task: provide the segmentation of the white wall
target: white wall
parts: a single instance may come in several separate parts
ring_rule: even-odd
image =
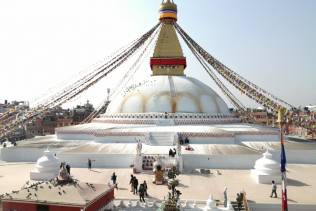
[[[94,137],[94,141],[96,142],[105,143],[136,143],[136,139],[139,139],[144,142],[145,141],[145,137],[143,136],[106,136],[102,137]]]
[[[12,162],[36,162],[39,157],[43,156],[43,152],[47,149],[45,148],[26,148],[12,147],[9,147],[1,149],[1,158],[3,161]],[[50,149],[51,152],[54,153],[58,153],[58,150],[54,149]]]
[[[286,151],[287,159],[288,163],[307,164],[316,164],[316,150],[288,150]]]
[[[248,135],[242,134],[244,135],[236,135],[235,137],[236,143],[240,144],[240,143],[244,141],[247,142],[272,142],[279,141],[279,135]]]
[[[262,156],[258,155],[217,155],[213,156],[205,155],[190,155],[187,154],[183,155],[183,161],[184,169],[208,168],[232,169],[252,169],[256,160]]]
[[[287,163],[296,164],[316,164],[316,150],[286,150],[286,153]],[[274,150],[276,151],[270,151],[273,155],[273,159],[280,161],[280,151],[278,150]]]
[[[87,162],[88,158],[95,160],[93,163],[93,167],[112,168],[128,168],[133,163],[135,156],[134,154],[102,154],[68,153],[64,153],[54,149],[49,148],[52,153],[55,153],[62,163],[64,161],[68,163],[73,167],[87,167]],[[34,148],[21,148],[10,147],[1,149],[2,159],[3,161],[12,162],[36,162],[43,154],[46,149]]]
[[[235,144],[235,137],[189,137],[190,144]]]
[[[129,168],[131,164],[132,165],[135,158],[135,155],[127,154],[96,154],[86,154],[66,153],[61,153],[57,155],[60,160],[60,161],[69,163],[72,167],[81,167],[86,168],[88,159],[88,158],[95,161],[92,162],[92,167],[101,168]]]
[[[89,140],[93,140],[94,138],[94,136],[93,135],[83,134],[68,134],[58,133],[58,132],[56,133],[57,139],[62,140],[85,140],[85,141]]]
[[[249,207],[251,210],[252,211],[280,211],[281,209],[281,204],[271,204],[253,203],[249,203]],[[316,205],[304,204],[289,204],[289,210],[294,211],[315,211],[316,209]]]
[[[219,168],[242,169],[252,169],[256,160],[263,156],[259,154],[257,155],[252,154],[248,155],[213,155],[183,154],[184,169],[201,168]],[[93,153],[89,154],[81,153],[65,153],[61,152],[61,149],[49,148],[51,152],[56,153],[57,157],[71,163],[75,166],[81,166],[85,167],[88,158],[97,160],[95,164],[100,167],[129,167],[133,162],[135,155],[131,154],[101,154]],[[46,148],[33,148],[11,147],[8,147],[0,149],[1,160],[11,162],[36,162],[38,158],[42,156]],[[293,164],[316,164],[316,150],[287,150],[287,162]],[[275,160],[280,160],[280,155],[279,151],[274,151],[273,154]]]

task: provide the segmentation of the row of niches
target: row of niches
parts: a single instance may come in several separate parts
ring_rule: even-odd
[[[177,67],[173,65],[172,66],[168,65],[162,65],[158,67],[160,68],[158,69],[174,69]]]
[[[154,156],[143,156],[142,164],[142,168],[145,170],[152,170],[153,168],[153,164],[155,161],[156,160]]]
[[[99,123],[103,123],[124,124],[156,124],[163,123],[163,124],[167,123],[173,125],[181,125],[186,124],[184,125],[193,124],[205,124],[232,123],[240,123],[242,119],[238,118],[216,118],[210,119],[212,118],[206,119],[208,118],[200,119],[184,119],[186,118],[178,119],[158,119],[132,118],[97,118],[99,119],[95,119],[91,122]]]
[[[233,115],[221,114],[222,113],[217,114],[197,113],[122,113],[120,114],[105,114],[100,117],[103,118],[117,118],[136,119],[185,119],[211,119],[234,118],[234,116]]]

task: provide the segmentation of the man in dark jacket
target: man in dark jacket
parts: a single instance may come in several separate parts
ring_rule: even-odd
[[[111,181],[112,179],[113,185],[114,185],[116,189],[118,189],[117,182],[116,184],[117,177],[114,171],[111,177]]]
[[[145,202],[144,195],[145,197],[145,191],[144,184],[140,184],[139,188],[139,192],[140,202]]]
[[[65,167],[69,175],[70,175],[70,170],[71,168],[69,164],[65,164],[67,165]]]
[[[131,185],[131,192],[134,192],[134,177],[135,176],[131,175],[130,182],[129,184]]]
[[[147,194],[148,187],[146,182],[144,179],[143,185],[144,189],[144,193],[147,198],[148,196],[148,192]]]
[[[136,193],[137,195],[138,191],[138,180],[135,176],[134,179],[133,183],[134,189],[134,195]]]

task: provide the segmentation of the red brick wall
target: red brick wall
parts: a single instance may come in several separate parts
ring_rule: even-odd
[[[95,211],[102,207],[114,199],[114,188],[112,189],[106,194],[94,202],[89,206],[88,207],[86,210],[87,211]]]
[[[80,211],[80,208],[78,207],[70,207],[56,206],[52,205],[49,207],[49,211]]]
[[[3,211],[6,211],[14,209],[17,211],[36,211],[36,204],[23,203],[7,202],[3,202]]]
[[[36,204],[26,203],[5,202],[4,202],[3,203],[3,211],[6,211],[14,209],[17,211],[35,211],[37,210],[37,206]],[[80,208],[78,207],[68,207],[52,205],[50,206],[49,207],[49,211],[80,211]]]

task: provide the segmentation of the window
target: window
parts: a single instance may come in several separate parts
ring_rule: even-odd
[[[35,210],[40,211],[49,211],[49,206],[48,205],[38,204],[37,207],[37,209]]]

